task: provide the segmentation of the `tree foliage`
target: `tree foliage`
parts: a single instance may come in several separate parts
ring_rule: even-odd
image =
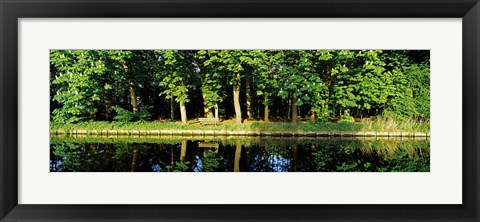
[[[429,51],[423,50],[50,50],[51,120],[57,123],[73,123],[87,121],[121,121],[126,122],[164,118],[170,114],[171,118],[180,117],[185,124],[188,118],[207,116],[214,108],[224,118],[236,118],[239,124],[244,117],[262,119],[268,122],[271,118],[295,121],[305,119],[313,121],[355,121],[354,118],[367,118],[381,116],[427,121],[430,117],[430,70]]]

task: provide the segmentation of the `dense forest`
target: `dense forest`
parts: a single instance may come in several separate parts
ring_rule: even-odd
[[[383,117],[423,121],[430,119],[430,52],[426,50],[50,50],[50,102],[51,122],[61,124],[94,121],[117,121],[121,122],[148,121],[171,119],[187,123],[188,119],[202,117],[218,117],[222,119],[234,119],[237,124],[246,119],[269,121],[300,121],[323,122],[329,121],[352,122],[359,118]]]

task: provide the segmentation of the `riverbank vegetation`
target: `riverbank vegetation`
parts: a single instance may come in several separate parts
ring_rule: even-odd
[[[280,132],[287,131],[291,132],[300,131],[341,131],[364,132],[394,132],[398,131],[409,132],[429,132],[430,126],[429,122],[425,122],[409,120],[401,121],[377,119],[378,120],[364,120],[360,122],[344,123],[332,123],[334,122],[318,123],[302,122],[298,123],[282,122],[260,122],[254,121],[241,124],[237,124],[233,122],[227,123],[220,122],[218,125],[203,125],[194,121],[190,121],[190,124],[183,124],[180,122],[134,122],[130,123],[116,122],[85,122],[73,124],[51,124],[51,132],[66,132],[74,130],[211,130],[220,131],[224,130],[229,131],[251,131],[274,132]]]
[[[138,50],[50,50],[50,95],[51,129],[168,129],[269,130],[273,131],[292,130],[410,131],[429,132],[430,104],[430,54],[427,50]],[[194,120],[200,117],[221,118],[221,124],[201,126]]]

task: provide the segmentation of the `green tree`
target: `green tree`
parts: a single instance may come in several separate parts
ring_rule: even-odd
[[[429,52],[422,50],[393,50],[391,51],[386,51],[383,55],[384,59],[387,63],[386,67],[387,71],[393,76],[393,80],[390,86],[391,88],[391,93],[388,98],[388,102],[383,113],[384,115],[399,118],[411,118],[419,120],[430,119],[430,79],[429,56]]]
[[[356,82],[355,86],[356,92],[359,97],[357,103],[357,108],[360,110],[366,110],[366,113],[370,113],[370,109],[374,109],[375,113],[380,113],[380,110],[383,110],[387,101],[388,96],[391,94],[389,85],[390,86],[392,82],[392,75],[384,70],[385,62],[379,57],[382,52],[379,50],[362,50],[357,53],[357,59],[359,59],[359,68],[356,69],[354,80]]]
[[[196,64],[200,70],[201,82],[201,87],[202,95],[204,103],[204,112],[207,117],[213,117],[212,108],[215,108],[216,113],[215,118],[218,118],[218,103],[222,102],[225,96],[222,90],[223,84],[226,81],[225,74],[222,70],[219,69],[219,66],[224,65],[219,62],[218,57],[219,51],[215,50],[199,50],[196,55]]]
[[[187,125],[187,112],[185,104],[189,102],[189,91],[195,88],[195,86],[192,82],[196,76],[196,72],[193,60],[193,52],[185,50],[156,50],[160,55],[161,61],[161,65],[159,68],[159,74],[160,80],[159,85],[164,88],[160,95],[165,95],[165,98],[174,100],[179,103],[182,123]]]
[[[360,118],[382,116],[423,121],[430,118],[430,55],[428,50],[50,50],[50,85],[51,121],[60,124],[88,121],[121,121],[128,122],[140,120],[149,120],[154,114],[167,115],[168,109],[162,108],[170,104],[170,117],[174,119],[178,106],[182,122],[187,124],[187,104],[203,105],[204,114],[208,117],[213,117],[212,109],[218,119],[219,103],[226,115],[234,115],[237,123],[242,123],[242,110],[248,119],[259,117],[262,112],[264,121],[268,122],[272,116],[283,118],[291,118],[291,122],[298,122],[298,116],[310,118],[313,123],[318,119],[325,121],[354,121],[354,117]],[[200,111],[189,115],[203,114]]]
[[[205,67],[212,72],[224,73],[227,77],[228,84],[232,86],[233,90],[233,99],[235,114],[236,123],[242,123],[242,115],[240,103],[241,76],[244,70],[245,62],[247,62],[248,58],[245,51],[239,50],[221,50],[217,52],[213,51],[211,56],[204,62],[204,67]]]
[[[95,120],[103,100],[108,119],[108,111],[111,105],[109,98],[109,94],[113,88],[110,83],[115,75],[123,71],[112,64],[115,59],[108,51],[90,50],[50,50],[50,59],[53,69],[51,72],[51,84],[55,85],[56,90],[53,100],[59,103],[61,107],[53,110],[53,121],[60,123],[71,123],[88,120]]]
[[[255,68],[255,72],[257,77],[255,82],[256,88],[256,96],[263,96],[264,116],[264,121],[269,123],[269,116],[270,111],[269,107],[271,104],[271,97],[277,94],[278,82],[280,66],[283,56],[283,54],[278,51],[272,50],[258,50],[254,56],[253,65]]]
[[[324,89],[320,75],[318,75],[316,67],[316,59],[314,51],[296,50],[289,50],[284,53],[284,58],[280,73],[281,76],[279,96],[285,99],[290,97],[291,117],[291,121],[295,123],[298,121],[298,108],[302,106],[307,105],[314,107],[318,106],[319,101],[315,98],[321,98],[321,94]],[[314,112],[314,110],[310,110],[310,112]]]

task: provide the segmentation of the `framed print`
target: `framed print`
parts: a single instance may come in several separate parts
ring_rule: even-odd
[[[224,1],[44,1],[2,1],[1,69],[1,203],[1,221],[90,220],[172,221],[185,220],[359,221],[364,220],[409,221],[478,221],[478,45],[479,5],[477,0],[465,1],[266,1],[246,2]]]

